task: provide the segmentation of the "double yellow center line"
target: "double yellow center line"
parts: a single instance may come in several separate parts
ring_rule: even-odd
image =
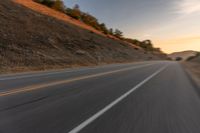
[[[152,65],[154,64],[145,64],[147,65],[143,65],[132,67],[130,67],[118,70],[114,70],[112,71],[106,72],[95,74],[83,76],[73,78],[59,81],[57,81],[49,83],[34,85],[21,88],[9,90],[9,91],[0,92],[0,97],[11,95],[19,93],[23,93],[32,91],[42,89],[49,87],[55,86],[58,85],[65,84],[73,82],[82,80],[92,78],[103,76],[115,73],[126,71],[133,69],[140,68]]]

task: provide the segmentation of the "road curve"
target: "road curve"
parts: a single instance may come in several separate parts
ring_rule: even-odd
[[[196,87],[187,75],[181,65],[175,62],[159,61],[161,62],[148,62],[110,65],[98,67],[46,72],[27,73],[12,75],[4,75],[0,76],[0,133],[199,133],[200,129],[199,125],[200,121],[200,98]]]

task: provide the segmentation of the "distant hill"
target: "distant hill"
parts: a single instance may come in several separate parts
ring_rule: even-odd
[[[177,52],[167,55],[174,60],[175,60],[180,57],[181,58],[184,60],[186,60],[190,57],[195,55],[199,52],[195,51],[189,50],[191,51],[187,51]]]
[[[200,63],[200,52],[197,52],[195,55],[188,58],[187,61],[192,62]]]
[[[183,63],[183,65],[187,68],[188,72],[192,74],[193,79],[198,83],[200,83],[200,52],[197,52],[196,55],[189,57],[186,62]]]
[[[97,65],[101,64],[116,63],[149,60],[162,60],[168,57],[160,51],[154,52],[146,51],[140,47],[115,38],[113,38],[97,31],[93,28],[78,21],[66,15],[34,2],[31,0],[0,0],[0,61],[0,72],[17,71],[44,70],[80,66]]]

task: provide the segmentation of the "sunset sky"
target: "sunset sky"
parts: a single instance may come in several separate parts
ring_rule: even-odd
[[[148,39],[152,40],[156,47],[161,47],[163,51],[169,53],[177,51],[190,50],[196,50],[200,51],[200,0],[65,0],[66,7],[73,7],[74,4],[79,4],[82,10],[91,14],[97,17],[100,22],[104,22],[109,27],[118,28],[124,32],[125,37],[135,38],[141,40]]]

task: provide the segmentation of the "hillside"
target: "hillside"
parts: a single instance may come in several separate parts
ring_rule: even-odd
[[[199,83],[200,83],[200,68],[199,70],[200,66],[200,54],[198,51],[195,55],[188,58],[187,61],[183,62],[183,66],[185,66],[185,67],[188,71],[194,80],[198,81],[196,82]],[[200,84],[198,84],[199,86]]]
[[[193,62],[200,63],[200,53],[198,52],[193,56],[191,56],[188,60],[188,62]]]
[[[167,55],[174,60],[176,60],[176,58],[180,57],[184,60],[186,60],[190,57],[195,55],[197,52],[198,51],[183,51],[181,52],[177,52]]]
[[[54,69],[78,66],[98,65],[100,64],[115,63],[148,60],[155,60],[166,59],[166,55],[159,52],[148,52],[136,46],[114,38],[108,37],[101,33],[99,33],[90,27],[67,16],[63,16],[64,14],[58,12],[36,3],[29,5],[33,1],[27,0],[17,0],[14,2],[10,0],[0,0],[0,26],[1,24],[0,33],[0,72],[22,71],[39,70]]]

